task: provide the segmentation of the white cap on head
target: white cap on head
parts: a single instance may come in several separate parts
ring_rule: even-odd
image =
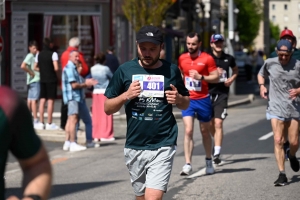
[[[78,37],[74,37],[70,39],[69,42],[69,46],[72,47],[78,47],[80,44],[80,39]]]

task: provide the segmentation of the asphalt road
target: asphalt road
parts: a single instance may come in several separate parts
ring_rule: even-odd
[[[184,163],[183,144],[183,122],[178,119],[179,132],[177,152],[169,185],[168,190],[163,199],[168,200],[176,199],[181,200],[245,200],[267,200],[286,199],[293,200],[300,199],[300,172],[296,173],[291,170],[288,162],[286,162],[286,172],[290,183],[285,187],[274,187],[273,182],[277,179],[278,171],[273,151],[273,138],[266,135],[271,132],[270,122],[265,119],[266,102],[258,97],[253,103],[232,108],[228,111],[229,115],[224,124],[225,134],[222,150],[222,157],[224,164],[215,168],[216,174],[208,176],[204,174],[205,158],[198,124],[196,124],[194,133],[195,145],[193,160],[193,173],[188,177],[178,176]],[[124,163],[123,152],[125,137],[125,121],[115,121],[115,134],[118,140],[108,143],[102,143],[100,148],[87,150],[82,152],[72,153],[62,151],[62,143],[46,142],[53,166],[54,174],[54,179],[51,197],[52,200],[66,199],[71,200],[85,199],[92,200],[134,200],[134,195],[131,186],[128,173]],[[21,173],[15,160],[11,158],[7,164],[6,179],[7,195],[14,194],[20,194]],[[265,136],[263,140],[258,139]]]

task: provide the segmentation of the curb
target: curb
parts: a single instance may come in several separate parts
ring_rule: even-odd
[[[60,142],[64,142],[65,140],[65,131],[61,130],[50,131],[48,130],[36,130],[36,132],[40,137],[41,139],[45,141]],[[240,100],[233,101],[228,103],[228,108],[231,107],[233,107],[244,104],[251,103],[254,101],[255,97],[255,95],[253,94],[249,94],[248,97]],[[77,142],[81,144],[84,144],[86,141],[85,136],[85,132],[83,131],[78,131],[77,136]],[[125,114],[115,113],[113,117],[114,120],[126,120],[126,116]],[[174,117],[177,119],[181,119],[182,117],[181,112],[173,112]],[[57,114],[54,116],[60,117],[60,113],[59,116]]]

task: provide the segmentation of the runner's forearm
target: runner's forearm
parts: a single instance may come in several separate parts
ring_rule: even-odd
[[[127,95],[125,91],[124,93],[120,95],[117,97],[110,99],[106,99],[105,103],[104,104],[104,109],[106,114],[109,115],[110,115],[118,111],[119,111],[126,101],[130,99],[127,99]]]

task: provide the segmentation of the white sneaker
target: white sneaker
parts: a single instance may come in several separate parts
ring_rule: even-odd
[[[44,128],[44,124],[40,122],[36,122],[38,123],[34,123],[34,129],[41,130],[45,129]]]
[[[87,148],[96,148],[100,147],[100,144],[92,142],[87,142],[86,145]]]
[[[79,145],[76,143],[72,143],[70,146],[69,151],[71,152],[82,151],[87,149],[87,147],[80,145]]]
[[[214,169],[213,165],[212,160],[206,160],[206,174],[210,175],[208,174],[214,174]]]
[[[63,146],[63,150],[65,151],[69,151],[70,147],[70,143],[71,144],[69,141],[65,141],[64,145]]]
[[[185,164],[183,167],[181,173],[180,171],[180,175],[189,175],[190,174],[192,170],[192,166],[189,164]]]
[[[46,130],[57,130],[60,128],[54,123],[50,123],[52,124],[46,123]]]
[[[100,138],[100,141],[104,142],[107,141],[115,141],[115,138],[113,137],[108,139],[106,138]]]

